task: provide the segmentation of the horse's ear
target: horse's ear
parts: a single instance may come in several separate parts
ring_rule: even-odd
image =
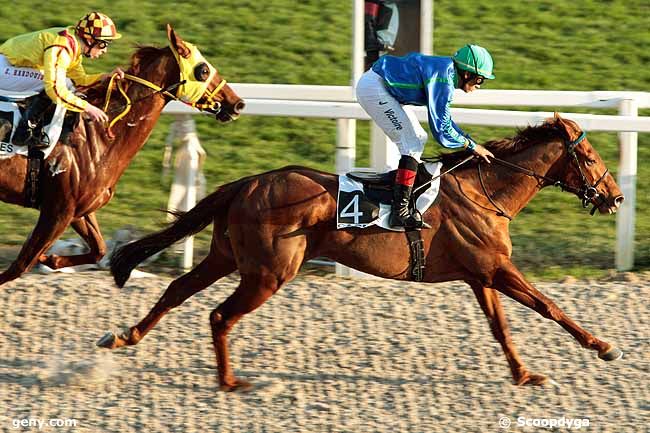
[[[557,125],[559,125],[566,133],[567,137],[571,140],[572,138],[579,129],[579,127],[573,121],[566,119],[562,118],[558,112],[554,112],[554,119]]]
[[[169,23],[167,26],[167,32],[168,38],[172,46],[182,58],[187,58],[190,56],[190,50],[189,50],[180,36],[179,37]]]

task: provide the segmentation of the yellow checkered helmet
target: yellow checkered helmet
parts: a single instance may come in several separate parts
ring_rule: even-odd
[[[85,39],[89,42],[98,41],[104,41],[113,40],[121,38],[121,34],[117,32],[114,22],[107,16],[99,12],[90,12],[79,21],[76,27],[79,36]]]

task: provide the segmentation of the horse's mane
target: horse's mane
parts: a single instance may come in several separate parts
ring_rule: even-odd
[[[498,140],[493,140],[483,143],[483,146],[492,152],[495,156],[500,158],[520,152],[540,142],[547,142],[558,138],[565,139],[567,134],[566,131],[557,119],[549,119],[540,125],[527,127],[523,129],[518,129],[515,137],[509,137]],[[452,166],[459,163],[469,155],[468,151],[464,150],[451,153],[440,154],[433,158],[433,160],[442,162],[445,167]],[[476,159],[464,165],[466,167],[476,164]]]
[[[132,75],[138,76],[144,70],[154,61],[165,55],[170,55],[171,51],[169,47],[160,48],[152,46],[137,46],[137,50],[131,55],[130,65],[125,72]],[[98,107],[102,108],[105,100],[107,88],[110,80],[100,80],[90,86],[78,89],[80,93],[84,94],[88,102]],[[130,83],[127,80],[126,85]]]

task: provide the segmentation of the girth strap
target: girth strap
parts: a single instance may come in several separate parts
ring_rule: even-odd
[[[409,243],[410,255],[410,274],[413,281],[422,282],[425,266],[424,243],[421,237],[421,230],[407,230],[405,233]]]
[[[35,149],[28,149],[28,162],[27,175],[25,181],[25,206],[31,208],[37,209],[40,207],[41,197],[39,183],[41,176],[41,172],[43,168],[44,154],[41,150]]]

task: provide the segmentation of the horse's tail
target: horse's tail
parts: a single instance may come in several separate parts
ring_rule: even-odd
[[[122,287],[128,279],[133,269],[142,261],[178,241],[199,232],[209,225],[215,217],[226,214],[230,204],[247,179],[243,179],[221,186],[214,192],[203,199],[193,208],[186,212],[175,212],[177,220],[164,229],[121,247],[112,254],[110,261],[111,272],[118,287]]]

